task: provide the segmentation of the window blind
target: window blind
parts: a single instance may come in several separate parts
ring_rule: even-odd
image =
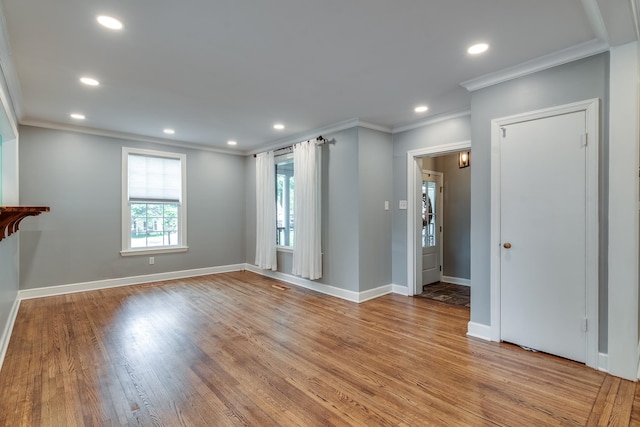
[[[128,154],[128,200],[131,202],[146,202],[179,203],[181,198],[182,182],[181,163],[180,159],[172,158],[149,156],[134,154]]]

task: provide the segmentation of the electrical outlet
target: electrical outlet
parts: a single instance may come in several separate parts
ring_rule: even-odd
[[[408,204],[407,200],[400,200],[399,203],[399,209],[407,210]]]
[[[154,265],[155,261],[155,258],[153,257],[149,257],[149,263],[150,265]]]

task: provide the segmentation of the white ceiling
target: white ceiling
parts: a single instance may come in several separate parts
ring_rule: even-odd
[[[176,141],[226,149],[228,139],[237,140],[236,152],[248,153],[355,118],[391,130],[436,116],[468,109],[470,94],[460,83],[537,59],[584,56],[637,39],[632,0],[217,0],[1,0],[8,51],[1,61],[20,123],[60,128],[79,126],[68,115],[80,111],[87,116],[80,126],[99,133],[133,135],[140,138]],[[122,20],[126,28],[118,33],[101,28],[94,19],[99,14],[109,14]],[[492,46],[485,55],[473,57],[465,53],[468,45],[483,40]],[[103,83],[95,89],[84,86],[77,81],[84,74],[95,76]],[[423,102],[431,107],[427,113],[417,114],[412,109]],[[173,127],[177,133],[170,137],[161,133],[164,127]],[[287,126],[282,132],[271,127],[278,120]]]

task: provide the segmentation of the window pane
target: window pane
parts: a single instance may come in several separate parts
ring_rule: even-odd
[[[146,247],[146,231],[147,205],[135,203],[136,204],[131,204],[131,247],[133,248]]]
[[[140,248],[170,246],[176,246],[178,243],[178,204],[148,203],[131,203],[131,248]]]
[[[293,246],[295,214],[294,213],[295,208],[294,199],[294,180],[293,176],[294,170],[293,158],[276,159],[276,208],[277,212],[276,227],[276,241],[278,246],[284,246],[291,247]]]
[[[436,226],[437,223],[436,218],[437,213],[436,206],[436,183],[431,181],[423,181],[422,186],[422,216],[423,220],[422,241],[422,247],[432,247],[436,245],[436,237],[437,239]]]
[[[177,243],[177,218],[175,217],[171,218],[170,216],[166,215],[164,219],[164,225],[163,232],[164,240],[163,244],[167,246],[176,245]],[[168,208],[165,212],[167,213]]]

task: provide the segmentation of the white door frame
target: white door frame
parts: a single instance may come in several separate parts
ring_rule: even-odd
[[[501,324],[500,307],[501,297],[500,268],[501,264],[500,251],[501,246],[500,189],[500,134],[502,126],[564,114],[585,111],[587,136],[583,142],[587,143],[586,158],[586,215],[587,219],[586,242],[586,264],[587,268],[586,303],[587,330],[586,335],[586,365],[598,369],[598,331],[599,327],[598,314],[598,253],[599,249],[598,232],[599,228],[598,217],[598,168],[599,146],[599,98],[583,101],[491,120],[491,230],[490,249],[491,329],[491,340],[500,342],[501,338]]]
[[[407,151],[407,289],[408,295],[416,295],[422,293],[421,275],[417,271],[418,266],[417,259],[417,246],[416,217],[417,200],[414,196],[417,191],[416,185],[417,177],[422,181],[422,171],[416,163],[416,159],[422,157],[443,155],[471,149],[471,140],[411,150]]]

